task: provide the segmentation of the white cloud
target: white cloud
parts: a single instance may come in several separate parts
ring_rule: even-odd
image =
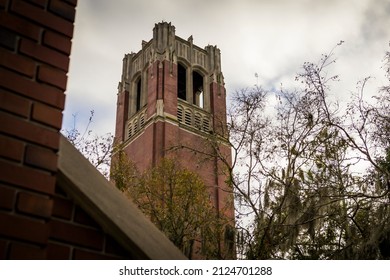
[[[96,117],[94,126],[98,133],[114,132],[117,86],[121,73],[123,54],[138,51],[141,47],[141,40],[151,40],[154,24],[163,20],[170,22],[176,27],[176,35],[187,39],[192,34],[196,45],[203,47],[209,44],[218,45],[222,53],[222,66],[228,93],[240,87],[252,86],[256,81],[255,72],[259,73],[259,83],[278,88],[280,83],[289,84],[304,61],[312,60],[317,61],[322,53],[327,52],[341,40],[345,41],[344,45],[336,50],[338,61],[332,70],[343,78],[338,89],[342,93],[354,89],[357,80],[368,75],[378,76],[376,82],[381,83],[381,59],[388,48],[390,37],[390,5],[387,0],[362,0],[358,1],[322,0],[271,0],[212,1],[206,0],[189,1],[171,0],[132,1],[122,0],[111,1],[99,0],[85,0],[79,2],[77,9],[68,86],[64,126],[70,126],[73,113],[84,111],[88,114],[89,110],[94,109]]]

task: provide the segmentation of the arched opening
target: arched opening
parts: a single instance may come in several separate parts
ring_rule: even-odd
[[[204,108],[204,93],[203,76],[197,72],[195,71],[194,70],[192,75],[193,87],[193,104],[194,104],[202,108]]]
[[[178,62],[177,86],[177,90],[178,90],[177,94],[178,98],[183,99],[181,100],[186,100],[186,85],[187,87],[186,78],[186,69],[184,66],[179,63]]]
[[[140,110],[141,108],[141,78],[139,78],[136,84],[136,112]]]

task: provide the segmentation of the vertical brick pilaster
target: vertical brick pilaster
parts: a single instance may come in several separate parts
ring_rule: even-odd
[[[72,35],[77,1],[41,0],[0,0],[0,68],[0,164],[1,168],[0,179],[0,259],[44,259],[49,257],[47,253],[50,222],[52,219],[57,167],[57,155],[64,103]],[[52,248],[59,248],[50,245],[50,257],[59,255]],[[67,251],[62,250],[60,255],[65,256]]]

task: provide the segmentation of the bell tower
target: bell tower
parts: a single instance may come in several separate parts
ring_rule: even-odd
[[[175,35],[175,27],[170,23],[162,22],[155,25],[153,32],[153,37],[149,42],[143,41],[140,52],[127,54],[123,57],[123,70],[121,80],[118,87],[118,94],[115,139],[116,144],[120,144],[127,156],[142,170],[154,165],[162,158],[171,155],[180,161],[182,166],[200,175],[209,189],[211,201],[219,213],[230,218],[234,227],[234,209],[231,189],[226,182],[226,176],[223,171],[226,166],[226,162],[231,165],[231,152],[230,147],[227,143],[226,124],[226,94],[223,75],[221,69],[221,53],[217,47],[208,45],[204,49],[194,45],[192,35],[186,40]],[[225,160],[223,165],[217,154],[216,149]],[[208,155],[215,151],[215,156],[204,157],[206,150]],[[214,146],[205,140],[215,139]],[[188,147],[188,149],[177,149],[177,147]],[[192,151],[201,151],[205,153],[198,153]]]

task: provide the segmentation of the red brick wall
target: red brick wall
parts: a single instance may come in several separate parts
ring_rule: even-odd
[[[226,91],[223,85],[220,85],[214,82],[210,84],[211,107],[211,109],[213,113],[213,118],[214,130],[218,133],[223,134],[223,131],[227,132],[226,131]]]
[[[159,78],[162,74],[162,72],[160,68],[159,67],[159,62],[157,61],[150,66],[148,70],[147,91],[147,118],[148,118],[154,114],[155,114],[156,110],[156,102],[158,98],[157,93],[159,89]]]
[[[150,125],[152,126],[147,126],[143,132],[138,136],[127,146],[125,146],[124,150],[127,155],[130,155],[130,159],[134,162],[141,171],[146,169],[150,166],[153,161],[153,153],[149,147],[153,147],[154,124]]]
[[[83,209],[73,202],[61,188],[57,185],[53,201],[52,217],[49,223],[50,229],[47,248],[47,259],[132,259],[133,257],[130,253],[126,251],[109,235],[105,233],[101,228]]]
[[[90,217],[56,186],[57,156],[59,145],[59,132],[62,122],[62,112],[64,108],[66,84],[77,0],[0,0],[0,170],[0,259],[90,259],[131,258],[130,254],[122,251],[119,245],[98,226]]]
[[[64,92],[66,88],[67,76],[73,31],[76,1],[40,0],[30,1],[0,0],[0,33],[1,37],[0,58],[0,205],[0,258],[11,258],[41,259],[47,257],[47,244],[50,234],[50,221],[54,203],[52,197],[55,191],[57,164],[57,153],[59,146],[59,131],[61,127],[65,98]]]
[[[163,91],[164,107],[164,111],[169,114],[174,115],[176,115],[177,111],[177,65],[170,62],[164,59],[163,66],[164,64]]]

